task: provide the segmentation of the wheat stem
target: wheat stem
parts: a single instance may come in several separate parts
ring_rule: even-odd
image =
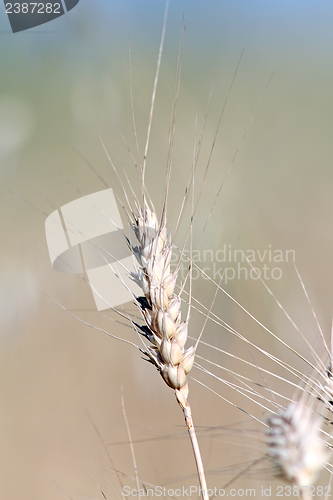
[[[188,430],[194,455],[199,479],[200,489],[201,496],[203,500],[209,500],[208,492],[204,469],[199,446],[197,439],[194,425],[192,415],[191,408],[189,404],[185,399],[180,396],[180,391],[176,390],[175,392],[177,400],[179,404],[183,411],[184,416],[186,425]]]

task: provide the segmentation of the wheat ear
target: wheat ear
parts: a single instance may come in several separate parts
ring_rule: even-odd
[[[276,414],[268,416],[267,422],[269,427],[267,431],[267,438],[268,454],[272,460],[277,475],[293,485],[300,488],[312,485],[326,462],[328,457],[327,449],[324,441],[320,436],[320,431],[322,423],[322,417],[315,414],[311,408],[299,402],[296,403],[292,402],[284,409]],[[304,492],[300,491],[301,499]]]
[[[147,346],[146,353],[149,359],[157,368],[167,385],[175,391],[176,399],[183,411],[195,458],[200,485],[201,493],[203,500],[209,500],[203,465],[194,427],[190,406],[188,402],[188,390],[187,375],[193,367],[195,355],[195,346],[184,350],[188,334],[188,317],[182,323],[181,318],[181,299],[179,294],[174,294],[178,269],[171,272],[170,265],[172,250],[172,245],[168,237],[165,223],[160,226],[155,212],[151,211],[145,201],[145,210],[139,208],[136,223],[134,229],[139,245],[132,250],[138,262],[136,279],[140,281],[145,297],[137,300],[146,324],[141,329],[142,333],[149,341],[151,345]]]

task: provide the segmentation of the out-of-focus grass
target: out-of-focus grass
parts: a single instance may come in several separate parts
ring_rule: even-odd
[[[174,224],[191,166],[195,139],[202,122],[211,86],[216,79],[196,181],[197,193],[227,91],[243,45],[246,50],[222,121],[194,229],[195,238],[199,236],[217,189],[235,153],[273,69],[275,73],[220,196],[200,248],[216,250],[229,244],[245,250],[294,249],[299,269],[327,334],[330,324],[332,297],[332,202],[331,135],[332,125],[331,4],[320,0],[315,7],[309,2],[276,3],[245,2],[171,3],[147,165],[147,185],[158,207],[162,196],[161,180],[166,168],[169,120],[182,17],[185,7],[186,35],[176,129],[169,221]],[[183,418],[158,374],[132,350],[80,324],[38,291],[43,290],[70,309],[82,309],[93,306],[88,288],[79,278],[54,272],[49,261],[44,234],[44,216],[4,190],[1,194],[0,329],[1,355],[1,497],[7,500],[61,498],[62,494],[47,476],[54,478],[73,498],[96,498],[98,494],[91,472],[114,499],[111,487],[89,460],[106,467],[110,465],[86,413],[94,420],[106,443],[127,441],[120,405],[120,384],[124,386],[127,411],[136,439],[151,438],[173,431]],[[118,126],[135,153],[129,89],[128,30],[131,40],[133,97],[140,149],[143,153],[159,41],[163,18],[163,2],[122,2],[122,6],[81,0],[78,6],[62,18],[34,30],[13,35],[2,11],[0,15],[0,162],[1,183],[47,213],[79,196],[47,163],[52,163],[87,195],[104,187],[74,151],[79,151],[114,186],[98,135],[102,136],[114,163],[124,166],[135,183],[135,169],[120,136]],[[183,451],[174,457],[175,440],[136,445],[142,478],[158,483],[193,472],[189,450],[187,442],[180,441]],[[282,335],[293,335],[258,281],[234,280],[227,284],[227,290],[270,327],[274,327]],[[312,335],[310,316],[291,264],[283,266],[283,278],[268,283],[308,335]],[[227,406],[217,402],[207,391],[191,383],[191,400],[198,427],[228,423]],[[253,325],[224,299],[217,298],[217,313],[245,333],[253,334],[274,348]],[[134,332],[94,313],[82,312],[83,318],[127,338],[133,338]],[[129,447],[125,445],[109,446],[117,468],[131,474]],[[220,447],[206,439],[203,455],[209,469],[222,465]],[[194,281],[194,296],[209,306],[214,290],[203,282]],[[205,338],[219,345],[229,342],[220,330],[209,327]],[[198,334],[197,322],[193,322],[192,335]],[[104,474],[117,484],[110,470]],[[214,412],[201,411],[214,405]],[[241,417],[235,412],[229,420]],[[224,477],[215,480],[223,485]]]

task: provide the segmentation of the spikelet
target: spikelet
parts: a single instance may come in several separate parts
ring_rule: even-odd
[[[168,239],[166,227],[160,227],[155,213],[146,206],[145,210],[139,209],[136,226],[134,230],[139,243],[135,253],[138,262],[137,279],[141,281],[141,285],[147,302],[140,301],[141,311],[150,333],[144,333],[152,345],[147,348],[146,354],[155,365],[159,371],[167,385],[175,390],[178,401],[182,403],[183,398],[187,399],[187,383],[186,376],[193,366],[195,354],[194,348],[184,349],[188,333],[188,320],[181,322],[180,296],[174,293],[177,276],[177,271],[171,272],[170,265],[172,250],[172,245]],[[182,388],[182,394],[177,394]]]
[[[268,454],[272,460],[278,476],[298,487],[305,486],[309,486],[313,484],[328,458],[328,453],[324,442],[320,437],[320,431],[322,419],[314,414],[312,410],[300,403],[290,403],[286,409],[268,417],[267,422],[269,426],[267,433],[267,440]]]

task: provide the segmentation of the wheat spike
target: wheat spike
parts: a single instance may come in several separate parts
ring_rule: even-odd
[[[171,273],[170,265],[172,250],[172,244],[168,236],[164,218],[164,224],[160,226],[155,212],[151,211],[145,202],[145,210],[138,208],[138,215],[134,229],[139,245],[132,250],[138,262],[136,279],[141,285],[145,296],[143,300],[137,300],[146,324],[142,329],[144,334],[151,344],[146,350],[146,354],[150,361],[154,364],[169,387],[175,390],[176,398],[183,411],[193,449],[197,467],[202,498],[205,500],[209,500],[202,461],[193,423],[190,405],[187,400],[188,396],[188,390],[187,375],[193,367],[195,355],[195,346],[184,349],[188,334],[188,316],[185,321],[181,322],[181,301],[180,294],[174,294],[177,276],[177,268]]]
[[[188,333],[188,318],[181,323],[181,296],[174,293],[177,276],[177,269],[172,273],[170,269],[170,263],[172,252],[172,246],[168,238],[165,225],[160,227],[155,213],[146,207],[144,211],[139,210],[135,231],[139,245],[134,251],[139,264],[137,271],[137,278],[140,282],[145,295],[146,302],[140,302],[141,310],[148,329],[146,336],[152,345],[147,347],[147,355],[157,368],[168,386],[175,390],[183,390],[183,394],[187,395],[185,386],[187,385],[186,376],[193,366],[195,354],[195,348],[184,349]]]
[[[267,420],[269,427],[267,434],[267,438],[268,454],[272,460],[278,476],[299,487],[312,485],[326,462],[328,457],[328,453],[324,442],[320,435],[320,431],[322,422],[322,418],[315,415],[312,409],[298,402],[288,404],[287,408],[275,414],[269,416]]]

